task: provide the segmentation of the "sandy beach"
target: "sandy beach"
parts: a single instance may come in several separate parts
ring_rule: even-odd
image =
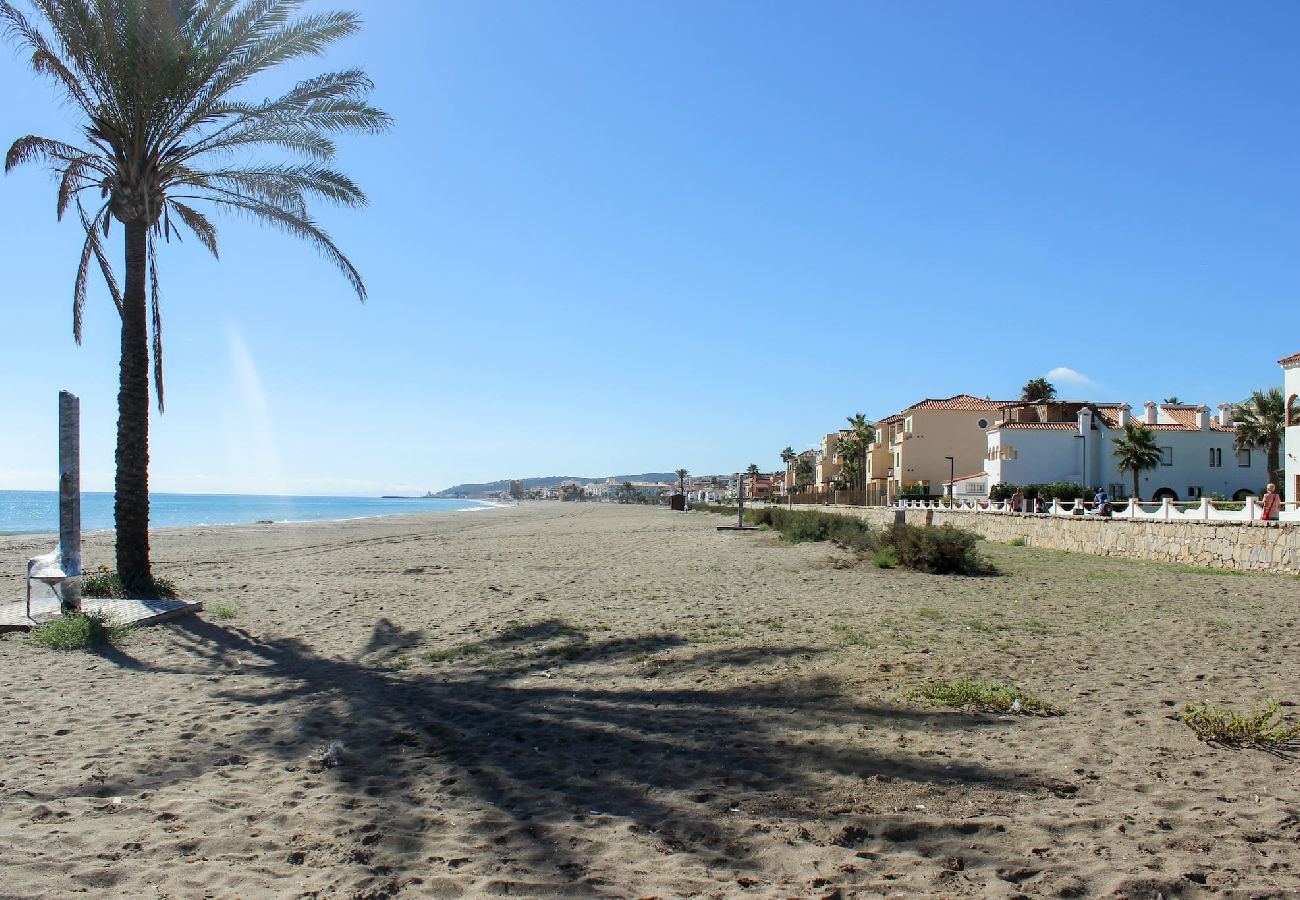
[[[466,513],[334,523],[169,530],[155,533],[155,568],[209,610],[140,633],[101,655],[45,651],[17,635],[0,640],[0,896],[61,897],[77,892],[133,897],[400,896],[812,897],[897,895],[1044,896],[1294,896],[1300,889],[1300,759],[1204,746],[1177,718],[1183,703],[1207,699],[1244,709],[1267,698],[1300,701],[1298,581],[1284,576],[1222,574],[983,543],[1001,576],[965,579],[872,568],[827,545],[783,545],[773,533],[718,533],[719,516],[638,507],[550,503]],[[923,708],[905,697],[918,684],[958,674],[1010,681],[1065,708],[1058,718],[1015,717]],[[0,591],[21,600],[24,558],[50,548],[50,538],[0,538]],[[87,569],[112,561],[110,534],[92,534],[85,544]]]

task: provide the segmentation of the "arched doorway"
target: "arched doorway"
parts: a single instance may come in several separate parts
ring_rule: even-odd
[[[1234,492],[1232,499],[1237,502],[1243,502],[1249,496],[1257,496],[1254,490],[1242,488]]]
[[[1153,492],[1152,499],[1156,501],[1161,501],[1166,498],[1174,502],[1178,501],[1178,495],[1174,490],[1167,487],[1162,487]]]

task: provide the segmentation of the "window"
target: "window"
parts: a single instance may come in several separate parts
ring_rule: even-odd
[[[978,422],[978,427],[981,429],[987,429],[989,424],[987,419],[981,418]]]
[[[1199,486],[1189,486],[1187,490],[1189,500],[1190,499],[1200,499],[1203,495],[1203,488]]]
[[[905,420],[904,427],[904,432],[911,432],[913,427],[913,420],[911,416],[907,416]]]
[[[1173,466],[1173,460],[1172,447],[1162,447],[1159,448],[1161,456],[1161,466]]]
[[[985,483],[980,479],[966,481],[963,486],[963,492],[969,494],[982,495],[985,491]]]
[[[1250,449],[1244,449],[1237,452],[1236,456],[1238,466],[1248,468],[1251,466],[1251,453]]]
[[[1110,483],[1108,492],[1111,497],[1118,499],[1123,498],[1127,496],[1127,489],[1125,485],[1121,483]]]
[[[1222,467],[1222,448],[1209,448],[1209,467]]]

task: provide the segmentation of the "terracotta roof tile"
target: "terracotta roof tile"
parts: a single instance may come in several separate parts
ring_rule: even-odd
[[[1196,416],[1196,408],[1185,408],[1165,405],[1161,405],[1159,409],[1172,419],[1176,424],[1189,429],[1197,429],[1195,420]]]
[[[1297,353],[1284,358],[1278,361],[1280,365],[1287,366],[1296,363],[1300,363],[1300,353]]]
[[[1003,422],[999,427],[1003,429],[1028,430],[1077,430],[1078,427],[1077,422]]]
[[[948,410],[971,411],[996,410],[1011,403],[1007,401],[997,401],[979,398],[966,394],[960,394],[949,398],[939,399],[928,398],[907,408],[904,412],[915,410]]]

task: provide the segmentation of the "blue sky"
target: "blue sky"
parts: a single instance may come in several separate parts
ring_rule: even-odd
[[[152,423],[152,484],[156,490],[375,494],[526,475],[777,468],[782,446],[808,447],[858,410],[876,419],[929,395],[1014,395],[1027,379],[1065,367],[1089,380],[1053,375],[1062,396],[1141,402],[1168,396],[1215,405],[1281,380],[1275,360],[1300,350],[1295,299],[1300,281],[1300,6],[1293,3],[662,3],[353,1],[367,27],[324,58],[260,83],[261,96],[313,71],[361,65],[376,79],[375,101],[397,119],[391,134],[344,141],[340,162],[371,196],[365,211],[320,209],[320,218],[366,277],[371,299],[362,307],[338,273],[301,243],[238,219],[221,219],[222,261],[214,262],[194,242],[165,246],[162,261],[168,409]],[[79,227],[54,221],[54,184],[43,171],[26,167],[0,179],[0,255],[7,278],[0,332],[0,488],[54,488],[56,397],[62,387],[82,396],[84,485],[111,490],[117,367],[117,317],[103,289],[92,289],[83,347],[72,343],[70,309]],[[8,51],[0,53],[0,142],[29,133],[76,138],[76,118]]]

